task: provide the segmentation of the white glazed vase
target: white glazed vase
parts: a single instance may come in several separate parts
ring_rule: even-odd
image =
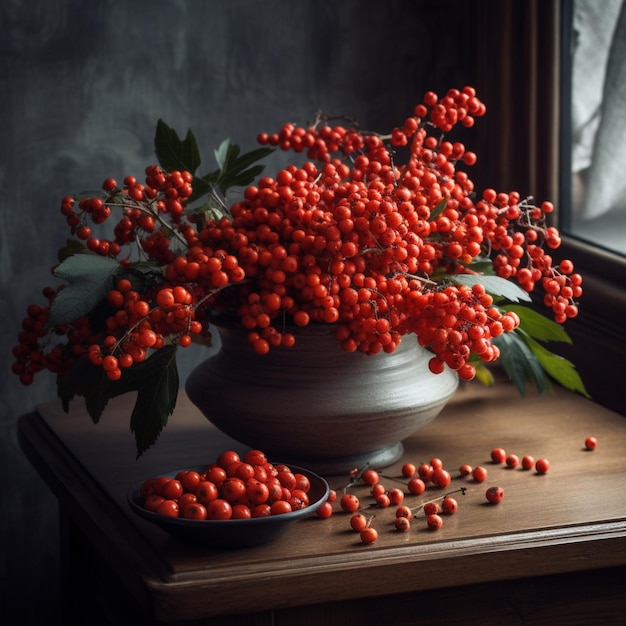
[[[323,474],[343,474],[368,462],[374,467],[385,467],[399,459],[404,451],[402,441],[434,419],[456,391],[458,384],[457,373],[447,369],[441,374],[432,374],[428,368],[429,353],[418,344],[414,335],[405,336],[395,352],[370,355],[344,352],[333,335],[332,327],[320,325],[297,331],[296,345],[291,348],[274,348],[266,355],[256,355],[249,346],[244,329],[220,328],[221,349],[196,367],[187,379],[186,390],[190,399],[218,429],[246,446],[263,450],[273,459],[295,463]]]

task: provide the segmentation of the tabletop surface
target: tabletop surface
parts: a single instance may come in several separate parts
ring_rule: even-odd
[[[133,398],[120,398],[112,401],[97,426],[93,424],[78,400],[66,415],[58,403],[46,404],[19,420],[20,442],[26,454],[51,487],[64,507],[127,583],[149,599],[160,618],[188,619],[203,615],[262,610],[273,604],[295,605],[398,592],[582,570],[626,564],[626,476],[623,457],[626,446],[626,419],[581,397],[556,388],[553,395],[520,397],[508,382],[489,388],[474,383],[462,387],[440,416],[405,442],[405,454],[397,464],[380,470],[386,488],[403,487],[400,467],[406,460],[417,464],[439,456],[454,478],[444,491],[431,485],[422,496],[407,495],[404,503],[412,507],[465,486],[466,494],[456,493],[459,511],[446,517],[439,531],[428,530],[423,519],[414,519],[408,533],[394,529],[395,508],[368,508],[373,501],[366,486],[352,487],[379,533],[378,542],[364,546],[349,525],[350,515],[337,509],[330,519],[309,518],[295,523],[284,536],[267,545],[239,550],[209,549],[183,543],[131,512],[126,500],[129,489],[143,479],[172,470],[211,463],[224,449],[246,449],[214,429],[181,392],[174,415],[156,445],[137,460],[128,422]],[[510,453],[548,458],[552,467],[546,475],[491,463],[490,450],[500,446]],[[458,468],[464,464],[483,465],[489,472],[484,484],[459,476]],[[484,491],[491,486],[504,487],[505,498],[498,506],[487,503]],[[327,481],[340,493],[349,480],[347,476],[331,476]],[[584,450],[584,439],[591,434],[599,440],[595,451]]]

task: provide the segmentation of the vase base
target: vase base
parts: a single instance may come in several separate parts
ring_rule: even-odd
[[[284,455],[277,455],[277,460],[286,464],[293,464],[304,467],[320,475],[325,476],[349,475],[351,471],[356,468],[360,469],[367,466],[377,469],[381,469],[389,466],[399,460],[404,452],[403,442],[394,442],[382,448],[366,453],[348,456],[336,457],[313,457],[309,458],[301,456],[290,458],[284,458]],[[269,456],[273,458],[271,451]]]

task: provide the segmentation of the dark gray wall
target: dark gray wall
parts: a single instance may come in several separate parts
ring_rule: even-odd
[[[284,121],[307,122],[317,109],[354,116],[367,128],[386,130],[405,119],[426,89],[439,90],[472,82],[472,33],[466,21],[471,0],[142,0],[1,0],[0,9],[0,331],[2,374],[0,378],[0,475],[4,476],[0,523],[0,615],[3,622],[18,607],[21,616],[9,624],[54,624],[58,616],[57,585],[58,560],[56,502],[18,448],[15,425],[17,416],[56,396],[53,377],[43,375],[31,388],[23,388],[11,373],[11,351],[27,304],[39,298],[40,288],[49,282],[49,269],[67,232],[58,209],[62,195],[96,187],[108,176],[141,175],[145,166],[154,162],[152,138],[159,116],[183,133],[193,127],[209,161],[213,146],[226,136],[250,149],[258,130],[277,130]],[[183,357],[183,374],[205,355],[190,351]]]

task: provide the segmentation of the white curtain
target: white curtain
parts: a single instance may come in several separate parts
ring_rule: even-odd
[[[626,211],[626,3],[622,0],[576,0],[574,18],[574,49],[572,122],[573,126],[573,171],[580,174],[583,181],[583,199],[578,219],[583,220],[592,219],[614,210]]]

